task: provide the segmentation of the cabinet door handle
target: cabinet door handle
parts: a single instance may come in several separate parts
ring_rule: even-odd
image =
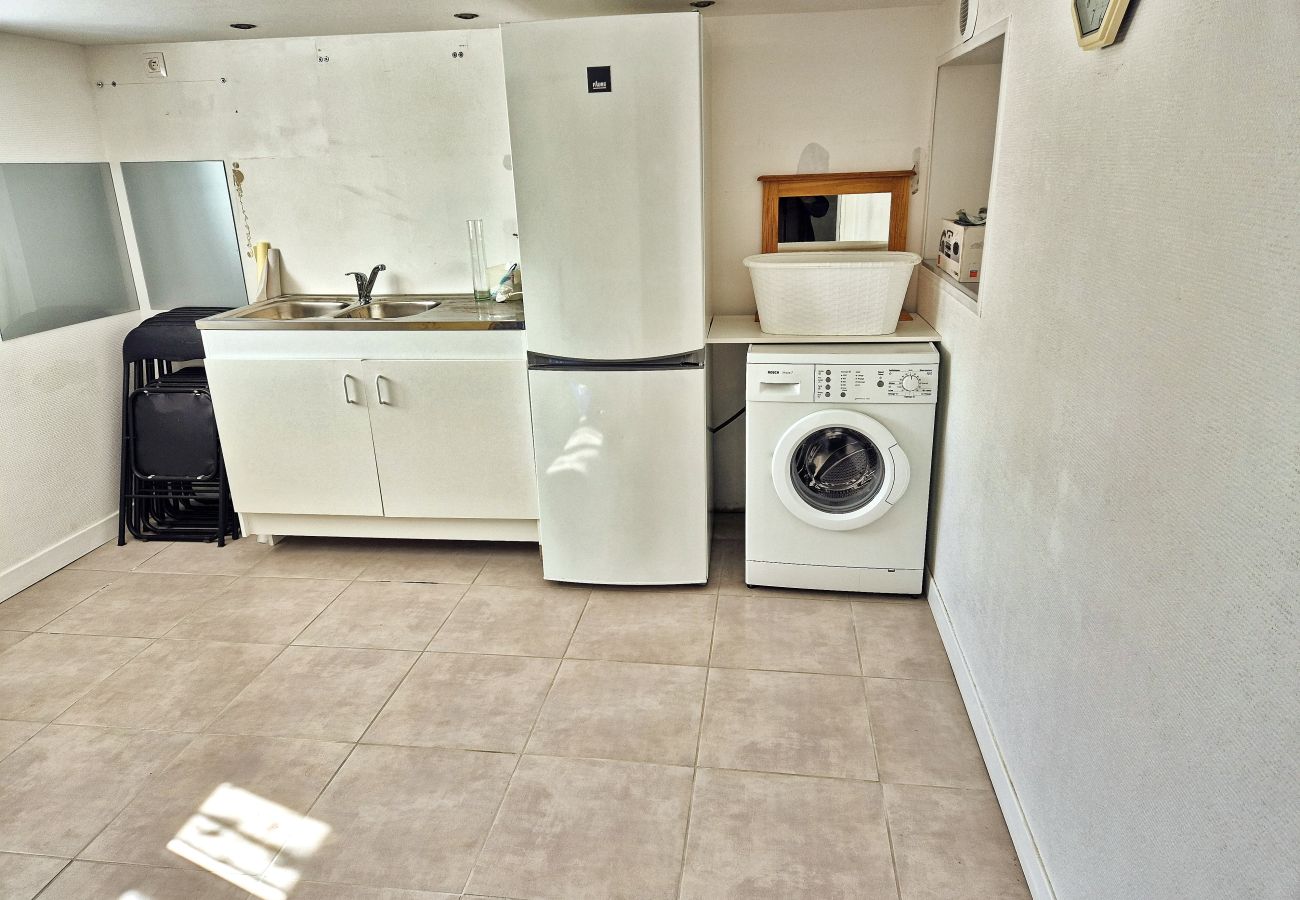
[[[375,378],[375,387],[379,405],[392,405],[390,400],[386,399],[383,388],[383,384],[388,380],[381,374],[377,374]]]
[[[349,374],[345,373],[343,376],[343,390],[346,403],[351,404],[355,404],[356,402],[351,393],[350,388],[350,382],[353,377]]]

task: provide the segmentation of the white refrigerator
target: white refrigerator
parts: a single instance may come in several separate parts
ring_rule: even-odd
[[[618,584],[703,584],[708,574],[708,441],[706,400],[700,24],[697,12],[574,19],[502,25],[502,39],[525,300],[530,392],[539,483],[540,529],[545,577],[550,580]]]

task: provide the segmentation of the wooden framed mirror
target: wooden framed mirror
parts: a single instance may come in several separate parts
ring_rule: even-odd
[[[771,175],[758,177],[763,190],[762,236],[761,252],[767,253],[791,250],[855,250],[872,249],[905,250],[911,180],[916,173],[912,170],[825,174]]]

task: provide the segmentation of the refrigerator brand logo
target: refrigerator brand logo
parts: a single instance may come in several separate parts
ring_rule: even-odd
[[[611,66],[595,66],[587,68],[588,93],[611,92]]]

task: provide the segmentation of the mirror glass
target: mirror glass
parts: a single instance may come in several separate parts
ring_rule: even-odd
[[[108,163],[0,163],[0,341],[17,338],[94,319],[139,309]]]
[[[887,193],[781,197],[778,201],[778,250],[844,249],[848,250],[885,249],[888,244],[891,206],[891,195]]]
[[[236,307],[248,303],[238,241],[224,162],[210,161],[122,162],[122,172],[151,308],[168,309],[184,306]]]

